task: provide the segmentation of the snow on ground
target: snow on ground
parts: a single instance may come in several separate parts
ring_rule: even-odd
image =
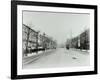
[[[40,58],[34,61],[29,64],[23,66],[24,69],[28,69],[32,68],[30,69],[35,68],[49,68],[54,67],[52,68],[57,67],[68,67],[83,66],[89,66],[90,62],[90,59],[89,52],[83,51],[72,49],[67,50],[64,48],[58,48],[58,49],[51,51],[44,52],[41,57],[38,57]]]

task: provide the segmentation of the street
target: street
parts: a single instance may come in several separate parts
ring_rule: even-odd
[[[90,62],[90,57],[89,52],[77,50],[75,49],[71,49],[67,50],[66,48],[59,48],[55,49],[51,51],[49,51],[42,53],[42,56],[41,54],[37,60],[36,59],[35,61],[32,57],[31,60],[32,62],[28,64],[23,65],[23,69],[27,69],[42,68],[48,68],[63,67],[68,67],[83,66],[89,66]],[[33,59],[33,62],[32,60]]]

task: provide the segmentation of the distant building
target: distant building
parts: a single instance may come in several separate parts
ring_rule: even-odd
[[[71,48],[84,49],[88,50],[90,46],[90,32],[88,28],[87,30],[86,30],[79,35],[71,39],[67,39],[66,46],[69,46]]]
[[[83,49],[89,49],[90,41],[90,33],[89,29],[87,30],[86,30],[82,33],[80,35],[80,48]]]
[[[23,49],[23,57],[25,53],[25,55],[26,55],[33,52],[38,52],[39,50],[43,50],[56,48],[57,44],[56,41],[55,41],[51,39],[47,36],[43,34],[44,35],[39,34],[39,32],[38,32],[33,29],[32,29],[28,26],[24,24],[23,23],[22,33],[23,37],[22,35],[22,41],[23,47],[22,45]]]

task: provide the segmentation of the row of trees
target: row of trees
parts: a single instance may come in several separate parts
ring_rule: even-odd
[[[81,49],[89,50],[90,42],[89,36],[90,38],[89,32],[90,32],[88,28],[87,30],[86,30],[79,35],[73,38],[67,40],[66,47],[74,48]]]
[[[22,33],[23,37],[22,42],[23,40],[23,56],[24,54],[27,55],[28,53],[37,52],[38,54],[38,51],[43,50],[52,49],[56,48],[57,44],[56,41],[55,41],[51,38],[46,35],[45,33],[41,34],[40,35],[39,31],[34,31],[36,30],[32,29],[28,26],[24,24],[23,23],[23,28],[21,29],[23,29]]]

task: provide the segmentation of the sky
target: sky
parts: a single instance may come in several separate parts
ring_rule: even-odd
[[[86,29],[90,27],[90,15],[88,14],[71,13],[62,13],[56,12],[58,13],[52,12],[44,12],[28,11],[23,11],[23,24],[25,24],[31,27],[31,28],[37,30],[35,31],[40,31],[40,34],[43,34],[45,31],[45,34],[51,37],[55,40],[57,40],[58,44],[60,44],[65,43],[68,38],[74,37],[78,35]]]

